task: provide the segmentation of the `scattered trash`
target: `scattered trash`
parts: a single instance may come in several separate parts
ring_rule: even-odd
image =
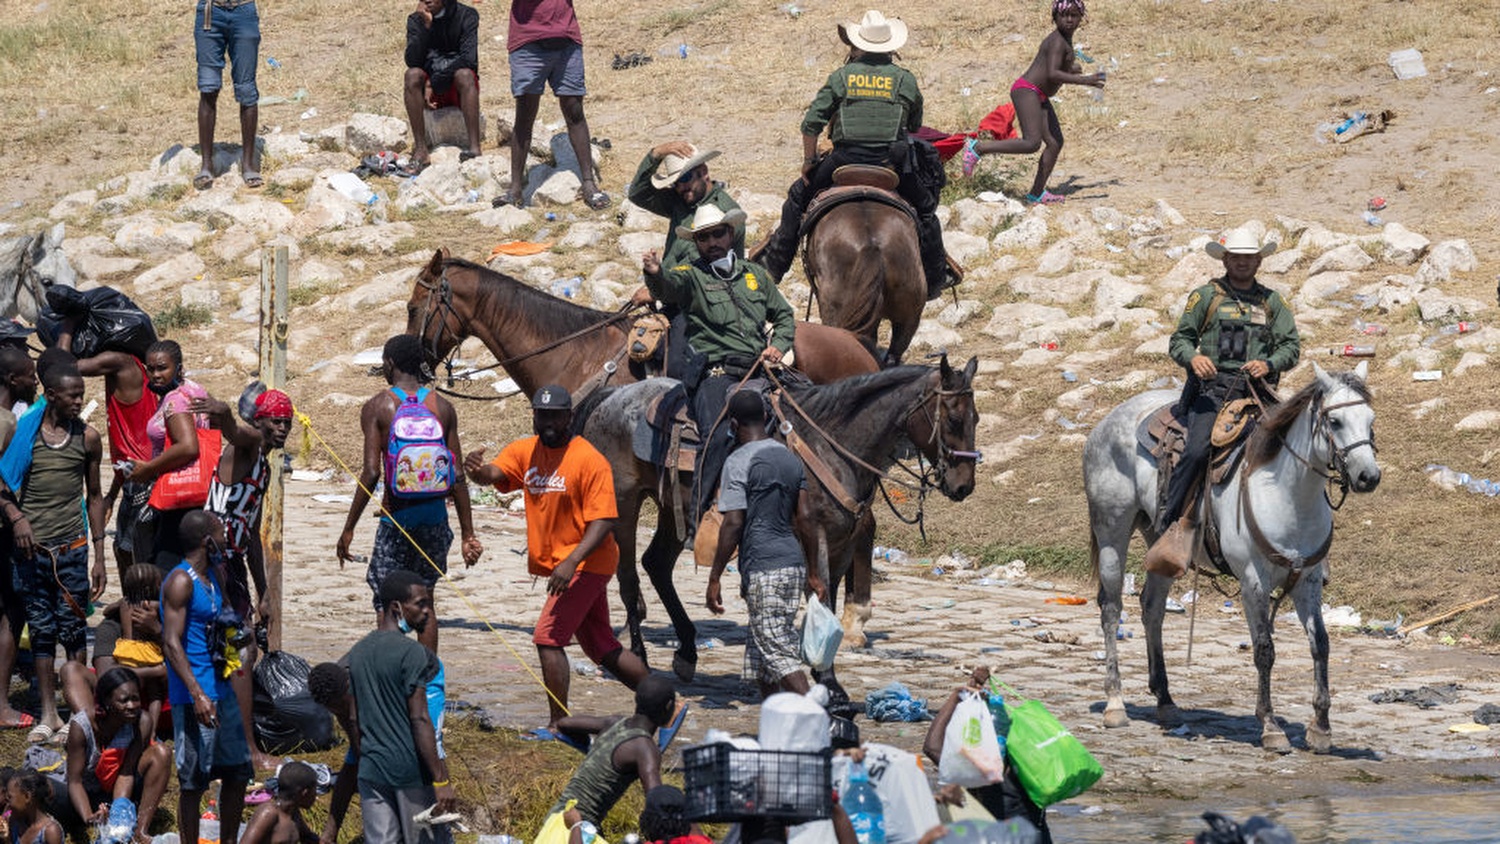
[[[1168,734],[1176,736],[1188,736],[1192,734],[1189,726],[1185,724],[1167,732]]]
[[[1330,140],[1338,144],[1347,143],[1355,138],[1366,134],[1383,132],[1387,124],[1395,117],[1395,113],[1389,110],[1375,111],[1341,112],[1329,121],[1320,124],[1315,128],[1314,138],[1320,143],[1326,143]]]
[[[894,563],[903,564],[910,561],[909,555],[900,549],[894,548],[889,548],[877,545],[873,548],[872,555],[872,560],[882,560]]]
[[[1049,351],[1057,351],[1059,347],[1058,342],[1054,341],[1039,342],[1039,348]]]
[[[684,59],[688,57],[690,50],[688,46],[684,43],[679,45],[678,50],[678,54],[679,58]]]
[[[698,640],[696,644],[698,649],[710,649],[721,648],[725,646],[724,640],[714,637],[713,637]]]
[[[1362,213],[1362,218],[1364,222],[1371,226],[1379,226],[1383,225],[1383,220],[1371,210],[1367,210]]]
[[[333,174],[328,177],[328,183],[333,189],[342,195],[360,204],[368,204],[374,198],[375,194],[367,184],[358,176],[353,173],[343,172]]]
[[[1490,603],[1500,598],[1500,592],[1485,598],[1467,602],[1437,615],[1423,619],[1419,621],[1404,625],[1397,630],[1398,635],[1404,635],[1412,631],[1423,628],[1448,619],[1462,613]],[[1445,640],[1452,637],[1444,636]]]
[[[1180,599],[1181,604],[1185,605],[1194,603],[1197,597],[1195,590],[1189,590],[1188,592],[1184,593]]]
[[[1236,610],[1232,600],[1225,600],[1219,608],[1220,612],[1225,613],[1234,613]]]
[[[1322,608],[1323,619],[1326,626],[1345,627],[1360,627],[1362,623],[1361,614],[1351,606],[1330,607],[1325,604]]]
[[[273,69],[279,69],[283,66],[280,61],[273,57],[268,56],[266,59],[266,64]]]
[[[956,605],[955,599],[944,599],[946,600],[919,603],[918,608],[926,610],[938,610],[951,608]]]
[[[1355,331],[1365,335],[1378,336],[1385,335],[1388,330],[1384,324],[1367,322],[1361,319],[1356,319],[1352,326]]]
[[[1376,212],[1384,210],[1387,206],[1387,200],[1379,195],[1370,199],[1367,204],[1368,210]]]
[[[1067,595],[1069,596],[1055,596],[1044,599],[1044,603],[1057,605],[1078,606],[1088,604],[1087,599],[1077,596]]]
[[[1442,379],[1444,373],[1440,370],[1421,370],[1414,371],[1412,376],[1414,381],[1437,381]]]
[[[1346,345],[1327,348],[1327,354],[1336,356],[1353,357],[1374,357],[1376,353],[1376,346],[1368,344],[1344,344]]]
[[[493,247],[488,260],[492,260],[499,255],[522,256],[539,254],[551,248],[552,242],[511,241],[498,244]]]
[[[1125,573],[1123,584],[1123,594],[1127,596],[1132,596],[1136,594],[1136,577],[1135,573]],[[1125,614],[1122,611],[1122,619]]]
[[[638,67],[649,63],[653,60],[651,56],[635,51],[622,56],[618,53],[614,55],[611,67],[615,71]]]
[[[1427,74],[1422,54],[1416,49],[1412,48],[1391,52],[1388,58],[1388,63],[1398,80],[1406,80],[1423,77]]]
[[[318,116],[318,110],[315,106],[308,109],[301,113],[300,118],[302,120],[308,120]]]
[[[289,474],[289,479],[293,481],[305,482],[310,481],[314,482],[331,480],[334,475],[334,470],[330,468],[320,471],[301,469],[295,469]]]
[[[913,699],[908,688],[899,682],[894,682],[867,695],[866,702],[866,715],[877,722],[914,722],[931,720],[932,716],[927,710],[926,701]]]
[[[1451,725],[1447,728],[1449,732],[1462,734],[1471,733],[1487,732],[1490,731],[1490,727],[1486,725],[1471,722]]]
[[[1061,644],[1076,645],[1080,643],[1080,637],[1076,634],[1063,634],[1048,630],[1033,634],[1036,641],[1043,643],[1056,643]]]
[[[1184,605],[1175,599],[1168,597],[1166,600],[1165,608],[1167,612],[1176,613],[1185,613],[1186,610]]]
[[[1369,699],[1375,703],[1409,703],[1426,710],[1440,705],[1457,703],[1459,699],[1459,691],[1463,687],[1450,683],[1437,686],[1422,686],[1416,689],[1388,690],[1371,695]]]
[[[802,10],[796,3],[788,3],[779,7],[782,12],[794,18],[800,17]]]
[[[1066,382],[1070,383],[1074,383],[1078,381],[1078,376],[1075,372],[1068,370],[1064,370],[1061,374],[1062,379]]]
[[[1459,321],[1459,322],[1442,326],[1438,332],[1443,335],[1451,335],[1466,334],[1476,330],[1481,327],[1478,323],[1469,321]]]
[[[505,378],[495,382],[494,387],[495,391],[503,397],[507,397],[522,392],[519,386],[512,378]]]
[[[557,280],[550,283],[549,290],[555,296],[570,299],[576,298],[581,289],[583,279],[578,275],[570,278]]]

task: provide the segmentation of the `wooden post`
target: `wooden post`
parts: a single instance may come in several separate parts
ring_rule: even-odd
[[[288,322],[289,257],[287,245],[264,248],[262,256],[259,355],[259,379],[270,389],[284,389],[286,381]],[[269,649],[275,651],[281,649],[283,576],[283,454],[275,453],[270,456],[269,475],[263,501],[261,536],[267,585],[267,600],[273,615],[268,632]]]

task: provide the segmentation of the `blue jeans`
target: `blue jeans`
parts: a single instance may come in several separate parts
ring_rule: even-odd
[[[86,647],[86,622],[71,610],[62,596],[65,589],[81,607],[86,607],[90,601],[89,566],[89,547],[84,545],[74,549],[56,551],[56,571],[53,570],[52,559],[43,553],[26,560],[17,550],[13,557],[13,580],[15,589],[25,608],[25,619],[30,628],[31,648],[36,657],[54,657],[57,643],[62,644],[66,653],[81,651]]]
[[[209,29],[204,28],[205,7],[209,4],[200,0],[195,15],[194,39],[197,65],[197,85],[200,93],[216,93],[221,90],[226,54],[230,63],[235,99],[243,106],[255,106],[258,102],[256,76],[259,46],[261,38],[256,3],[250,2],[231,9],[212,6]]]

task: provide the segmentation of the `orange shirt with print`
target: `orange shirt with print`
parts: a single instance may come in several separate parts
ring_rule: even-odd
[[[524,490],[528,548],[528,572],[536,576],[548,576],[581,542],[588,523],[599,519],[613,519],[618,517],[611,468],[604,456],[582,437],[573,436],[564,448],[547,448],[535,436],[512,442],[491,462],[503,475],[494,487],[502,492]],[[620,554],[612,532],[580,565],[578,570],[611,577],[617,569]]]

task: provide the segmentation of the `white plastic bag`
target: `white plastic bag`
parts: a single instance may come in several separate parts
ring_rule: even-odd
[[[954,784],[967,788],[979,787],[1000,781],[1004,774],[1004,765],[990,712],[981,698],[974,694],[965,694],[956,707],[946,731],[939,766],[939,777],[942,782]]]
[[[882,803],[884,816],[887,844],[917,844],[927,831],[941,823],[928,781],[914,755],[888,745],[870,743],[865,745],[864,765]]]
[[[804,659],[809,666],[818,671],[826,671],[832,667],[839,646],[843,637],[843,630],[838,618],[819,600],[814,597],[809,600],[804,618],[802,638],[802,649]]]

